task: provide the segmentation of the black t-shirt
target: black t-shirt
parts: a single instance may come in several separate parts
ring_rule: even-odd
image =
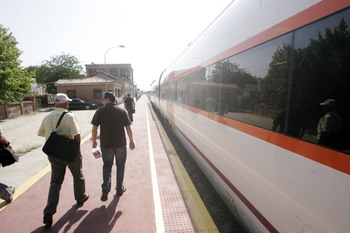
[[[91,123],[96,126],[100,126],[100,140],[101,148],[107,149],[120,148],[126,145],[126,140],[124,127],[131,124],[126,111],[124,109],[120,108],[115,104],[110,103],[99,109],[95,113]]]
[[[125,99],[124,103],[126,104],[126,109],[133,109],[134,108],[133,104],[134,100],[130,97],[127,97],[129,98]]]

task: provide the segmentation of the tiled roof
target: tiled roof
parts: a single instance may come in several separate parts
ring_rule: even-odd
[[[85,85],[89,85],[104,84],[106,80],[107,78],[107,82],[110,83],[115,83],[119,85],[120,85],[120,80],[117,78],[108,74],[104,77],[105,72],[97,72],[92,76],[84,78],[78,79],[59,79],[59,80],[55,82],[55,86],[64,86]]]

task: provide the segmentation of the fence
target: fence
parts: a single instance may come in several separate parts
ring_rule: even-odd
[[[24,114],[32,114],[35,110],[35,101],[23,101],[19,102],[16,102],[6,103],[2,105],[0,105],[0,119],[9,118],[14,118]]]

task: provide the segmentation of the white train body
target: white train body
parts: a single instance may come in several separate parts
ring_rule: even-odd
[[[240,90],[234,82],[223,83],[224,72],[220,71],[220,83],[209,81],[210,67],[229,58],[242,66],[248,64],[250,74],[259,80],[271,73],[271,65],[256,71],[253,67],[262,67],[254,59],[255,50],[247,61],[245,55],[265,43],[291,35],[293,48],[304,48],[298,40],[298,36],[303,28],[325,18],[349,15],[350,0],[326,0],[322,1],[308,0],[289,1],[285,0],[235,0],[211,26],[207,28],[187,50],[164,72],[152,98],[153,103],[169,121],[177,135],[181,140],[236,216],[249,232],[274,232],[293,233],[350,232],[350,157],[347,150],[341,150],[319,145],[313,130],[317,124],[313,123],[308,128],[308,132],[300,138],[292,136],[287,133],[279,133],[271,130],[272,117],[257,114],[259,106],[255,100],[260,98],[254,95],[254,104],[246,104],[248,98],[244,92],[250,85],[244,84]],[[223,93],[227,94],[229,101],[228,113],[221,114],[216,103],[216,110],[210,110],[208,102],[194,107],[193,99],[198,97],[203,101],[209,101],[210,94],[215,95],[217,104]],[[308,119],[314,120],[313,108],[309,113],[304,109]],[[286,98],[287,102],[296,99],[293,92],[288,92],[292,98]],[[266,46],[274,51],[283,46]],[[264,53],[266,47],[262,46],[258,51]],[[344,124],[349,120],[345,111]],[[290,82],[297,86],[300,81]],[[200,74],[208,78],[203,81]],[[350,109],[347,102],[342,103]],[[244,110],[247,105],[251,111]],[[271,56],[266,62],[271,63]],[[298,70],[293,69],[293,76]]]

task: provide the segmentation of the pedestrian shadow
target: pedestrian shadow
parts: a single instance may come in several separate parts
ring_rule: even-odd
[[[117,220],[122,214],[122,211],[117,211],[116,213],[116,208],[119,201],[119,196],[118,198],[116,194],[113,198],[113,199],[109,205],[107,207],[104,205],[98,208],[96,208],[89,212],[89,213],[84,219],[77,227],[77,228],[73,231],[77,233],[84,232],[93,232],[106,233],[111,232],[114,227]]]
[[[74,224],[80,220],[88,211],[89,210],[78,210],[79,206],[75,204],[76,205],[73,205],[71,209],[69,209],[56,223],[54,219],[54,224],[51,228],[46,226],[42,226],[31,232],[32,233],[48,232],[53,233],[58,232],[64,227],[63,233],[64,232],[68,232]]]
[[[6,202],[7,201],[0,201],[0,210],[4,207],[8,205],[9,204],[11,204]]]
[[[112,201],[107,207],[104,205],[91,211],[85,210],[78,210],[80,206],[75,205],[69,210],[56,222],[54,220],[54,225],[50,228],[43,225],[30,233],[37,233],[48,232],[52,233],[63,232],[73,232],[77,233],[92,232],[106,233],[111,232],[118,218],[122,215],[122,211],[118,211],[116,212],[116,208],[119,201],[119,196],[115,195]],[[74,224],[84,217],[88,211],[89,213],[75,229]],[[65,228],[62,230],[63,226]]]

